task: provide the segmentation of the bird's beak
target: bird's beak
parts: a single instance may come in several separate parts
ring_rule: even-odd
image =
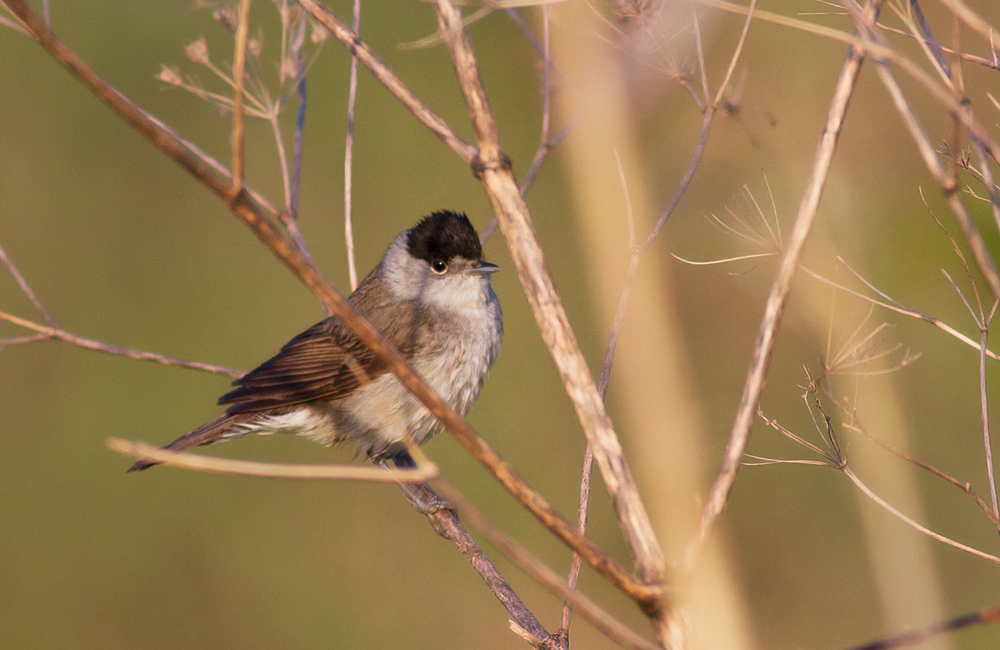
[[[500,270],[500,267],[492,263],[482,260],[478,260],[473,262],[471,267],[464,270],[464,273],[469,274],[477,274],[482,275],[491,274]]]

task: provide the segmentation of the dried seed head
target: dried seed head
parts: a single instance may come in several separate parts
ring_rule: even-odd
[[[177,86],[182,86],[183,81],[176,67],[169,67],[163,64],[161,71],[155,78],[170,85]]]
[[[297,58],[293,56],[286,56],[283,61],[280,72],[282,82],[286,79],[294,79],[298,77],[299,63]]]
[[[636,26],[649,19],[654,9],[652,0],[619,0],[616,7],[613,10],[622,26],[628,28]]]
[[[210,63],[206,40],[202,37],[185,48],[185,52],[189,59],[193,62],[205,65]]]

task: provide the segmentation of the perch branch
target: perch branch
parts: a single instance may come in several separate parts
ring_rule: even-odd
[[[190,451],[178,452],[166,450],[151,444],[108,436],[105,441],[106,446],[113,451],[131,457],[154,460],[165,466],[207,472],[271,478],[360,480],[382,482],[396,481],[403,482],[422,482],[438,476],[439,471],[436,465],[426,460],[413,469],[399,469],[351,465],[289,464],[251,461],[207,456]]]
[[[647,585],[657,585],[663,581],[665,569],[663,555],[618,439],[590,373],[549,273],[528,212],[510,168],[510,162],[500,147],[499,136],[486,93],[480,80],[476,60],[463,25],[460,11],[447,0],[438,0],[436,6],[439,26],[445,38],[466,102],[479,145],[479,153],[474,168],[483,183],[496,215],[543,338],[554,360],[595,456],[626,541],[631,551],[641,578]]]
[[[264,245],[306,285],[328,310],[340,317],[377,356],[386,361],[391,371],[492,474],[503,485],[560,539],[583,557],[613,584],[640,603],[654,603],[662,593],[658,584],[647,584],[634,578],[623,566],[592,541],[581,536],[539,493],[534,490],[459,416],[419,377],[402,356],[344,297],[334,290],[310,260],[274,226],[267,213],[277,213],[246,187],[233,196],[231,176],[217,163],[178,136],[161,122],[147,113],[101,78],[71,50],[56,39],[21,0],[9,0],[8,4],[44,48],[127,122],[152,141],[157,148],[174,160],[224,200],[235,215],[242,219]],[[368,64],[361,52],[370,52],[364,44],[352,40],[362,62]]]

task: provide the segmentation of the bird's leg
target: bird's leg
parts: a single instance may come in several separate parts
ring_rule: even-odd
[[[416,467],[416,464],[409,452],[405,450],[403,450],[391,456],[391,460],[396,467],[400,469],[412,469]]]
[[[397,481],[399,486],[413,506],[422,514],[427,516],[443,510],[451,511],[457,518],[458,514],[453,505],[439,496],[425,483],[409,483]],[[414,469],[416,464],[408,452],[403,451],[393,455],[390,459],[397,469]],[[376,463],[383,467],[388,469],[388,464],[384,459]]]

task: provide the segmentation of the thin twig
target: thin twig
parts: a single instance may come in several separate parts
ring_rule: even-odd
[[[995,515],[990,506],[981,498],[968,481],[962,481],[944,472],[940,469],[905,452],[891,445],[870,433],[867,429],[855,422],[843,425],[849,430],[863,435],[872,442],[897,457],[922,469],[956,487],[969,496],[990,520],[992,524],[1000,530],[1000,519]],[[823,389],[826,396],[838,409],[842,414],[849,415],[853,418],[854,413],[834,395],[828,387]]]
[[[928,57],[952,92],[955,102],[963,106],[969,106],[968,97],[965,90],[965,83],[961,57],[955,59],[953,67],[949,68],[942,54],[942,49],[927,23],[919,4],[913,1],[912,8],[918,24],[911,27],[915,32],[918,28],[922,37],[921,44],[928,43],[924,50],[929,50]],[[995,223],[1000,230],[1000,195],[993,180],[992,171],[986,156],[983,143],[974,131],[970,130],[971,143],[979,165],[979,174],[986,188]],[[951,157],[948,171],[942,185],[947,188],[955,187],[955,160]],[[956,13],[954,23],[955,50],[960,50],[962,29],[963,23]],[[953,113],[953,150],[958,152],[958,129],[960,121],[958,113]],[[971,106],[968,111],[971,117]]]
[[[246,55],[249,27],[249,17],[251,5],[251,0],[241,0],[238,15],[238,24],[235,39],[234,68],[234,91],[232,121],[232,178],[233,182],[232,193],[237,193],[243,185],[244,145],[244,113],[243,109]]]
[[[435,113],[408,88],[360,38],[357,33],[351,30],[342,22],[324,5],[316,0],[300,0],[300,5],[344,44],[352,55],[356,56],[389,91],[422,123],[459,155],[467,164],[471,164],[477,154],[476,148],[463,140],[442,118]]]
[[[593,469],[593,449],[587,444],[585,451],[581,476],[578,521],[578,530],[581,535],[585,534],[587,527],[589,506]],[[565,639],[565,648],[569,647],[569,631],[573,610],[573,602],[566,599],[564,603],[559,628],[557,634],[560,639]],[[576,590],[582,563],[579,554],[574,553],[571,559],[571,563],[567,581],[567,585],[570,590]]]
[[[357,287],[358,279],[355,257],[352,214],[353,147],[354,141],[356,99],[358,78],[358,59],[356,53],[352,53],[351,59],[349,89],[349,97],[345,143],[344,174],[345,228],[345,240],[347,252],[347,260],[350,284],[352,291]],[[360,0],[354,0],[354,12],[353,33],[360,34]]]
[[[276,105],[269,110],[268,119],[275,144],[282,178],[283,195],[285,199],[284,203],[285,207],[279,217],[288,230],[288,222],[295,223],[291,218],[292,191],[291,174],[288,163],[288,157],[281,131],[280,116]]]
[[[946,54],[951,54],[964,61],[976,64],[996,70],[1000,70],[1000,63],[994,59],[990,59],[969,53],[963,52],[957,49],[948,47],[941,45],[941,51]],[[884,31],[922,40],[922,38],[904,30],[887,25],[878,21],[877,26]]]
[[[743,457],[771,358],[775,338],[805,243],[814,221],[849,103],[853,93],[864,56],[853,46],[846,55],[828,112],[827,120],[812,166],[808,183],[776,276],[769,294],[744,389],[730,436],[723,464],[706,500],[697,536],[687,551],[686,564],[691,566],[711,532],[718,517],[726,505]],[[866,5],[866,14],[874,16],[874,0],[869,0]]]
[[[0,260],[5,264],[24,294],[52,328],[58,328],[58,324],[36,296],[2,247],[0,245]]]
[[[0,319],[25,328],[41,333],[43,338],[33,337],[17,340],[9,340],[5,343],[24,343],[45,338],[56,339],[76,346],[109,354],[124,356],[138,360],[152,361],[160,364],[195,369],[213,373],[227,375],[234,378],[238,378],[244,375],[243,371],[215,365],[184,360],[139,350],[112,345],[80,337],[60,328],[44,326],[0,311]]]
[[[945,544],[1000,565],[1000,558],[954,540],[929,529],[898,510],[864,484],[849,466],[847,457],[842,450],[830,417],[824,412],[817,385],[806,369],[809,383],[803,396],[815,429],[819,432],[826,449],[822,449],[774,423],[764,420],[794,441],[821,455],[823,459],[821,464],[841,472],[846,476],[867,496],[888,512],[916,530]],[[839,410],[847,411],[838,403]]]
[[[448,0],[438,0],[436,5],[439,27],[444,35],[466,102],[479,147],[476,169],[498,218],[521,282],[546,345],[555,362],[588,441],[593,445],[595,458],[609,493],[621,528],[643,582],[649,585],[659,585],[663,580],[665,568],[663,554],[610,418],[606,411],[546,265],[526,207],[510,169],[509,160],[500,148],[497,127],[481,82],[475,57],[463,25],[460,11]]]
[[[172,158],[225,201],[235,215],[242,219],[264,245],[295,274],[328,310],[340,317],[375,354],[386,362],[389,369],[493,475],[507,489],[565,544],[577,551],[609,581],[639,603],[655,603],[662,593],[658,580],[648,583],[636,579],[618,562],[592,541],[579,536],[575,529],[538,492],[534,490],[459,416],[419,377],[397,349],[340,294],[334,290],[311,261],[273,225],[266,212],[276,212],[247,187],[233,197],[231,176],[213,160],[136,105],[102,79],[71,50],[56,39],[21,0],[6,0],[12,9],[45,49],[128,123],[148,138],[165,154]],[[369,51],[359,40],[355,45],[358,52]],[[366,64],[366,59],[359,54],[359,60]]]
[[[930,625],[921,629],[911,630],[896,635],[853,647],[847,650],[888,650],[918,643],[932,637],[981,624],[991,624],[1000,622],[1000,606],[994,606],[974,613],[968,614]]]
[[[293,151],[289,202],[288,207],[290,219],[297,223],[300,194],[302,156],[304,129],[308,100],[304,46],[308,20],[301,13],[296,32],[292,40],[291,55],[295,62],[296,83],[298,102],[293,139]],[[288,12],[283,12],[284,17]]]
[[[542,46],[543,83],[542,91],[543,103],[542,121],[540,142],[528,171],[519,188],[522,196],[524,196],[533,183],[552,144],[549,137],[551,118],[552,68],[552,61],[550,45],[550,30],[549,9],[548,5],[542,5],[542,29],[543,33]],[[513,16],[517,16],[516,10],[511,9],[507,11]]]
[[[394,481],[411,483],[427,481],[439,475],[439,468],[429,461],[419,462],[415,469],[401,469],[346,465],[291,464],[250,461],[206,456],[189,451],[179,452],[165,450],[158,446],[138,441],[132,441],[114,437],[107,437],[104,444],[111,450],[127,456],[154,460],[165,466],[204,472],[271,478],[302,479],[327,479],[390,482]]]
[[[950,326],[936,318],[919,312],[893,299],[870,283],[838,256],[838,260],[856,277],[870,289],[883,297],[885,301],[875,299],[843,286],[824,277],[806,267],[800,267],[802,271],[820,281],[856,297],[889,310],[924,321],[942,330],[958,340],[975,349],[980,350],[979,344]],[[1000,361],[1000,355],[986,348],[985,354],[992,359]]]
[[[703,116],[702,125],[694,152],[685,173],[673,195],[667,205],[661,213],[656,223],[640,247],[640,254],[650,247],[654,242],[670,217],[693,179],[694,174],[699,164],[707,142],[711,126],[715,113],[721,105],[725,93],[745,44],[751,22],[756,16],[756,0],[752,0],[746,13],[746,18],[740,38],[735,49],[726,73],[713,101],[706,106]],[[708,101],[707,78],[703,78],[703,86],[705,90],[705,99]],[[705,75],[704,64],[700,63],[703,75]],[[695,22],[697,23],[697,14],[695,13]]]
[[[955,281],[943,268],[943,273],[964,304],[980,331],[979,360],[979,381],[981,420],[983,430],[984,450],[991,501],[993,505],[993,520],[1000,520],[1000,510],[997,499],[997,491],[989,426],[989,413],[986,386],[986,356],[989,328],[989,321],[984,311],[976,284],[972,281],[972,287],[977,303],[978,310],[974,309]],[[971,280],[971,272],[966,264],[966,271]],[[963,264],[965,264],[964,256],[962,259]]]
[[[29,31],[22,23],[14,21],[0,15],[0,25],[26,35],[30,35]],[[4,3],[0,2],[0,6]]]
[[[523,602],[482,549],[462,525],[456,512],[449,508],[442,508],[425,514],[437,534],[453,543],[482,578],[492,592],[505,608],[520,630],[524,632],[524,637],[534,644],[549,638],[548,632]],[[416,509],[426,512],[426,505],[439,498],[425,483],[411,484],[400,484],[401,491]],[[535,646],[541,649],[550,647],[543,643]]]
[[[0,349],[6,346],[10,346],[31,343],[49,339],[50,337],[44,334],[37,334],[35,335],[0,339]]]
[[[507,13],[519,26],[542,56],[543,74],[543,86],[542,91],[543,101],[542,126],[539,144],[528,170],[519,188],[522,198],[533,185],[550,150],[566,137],[574,126],[576,119],[572,120],[564,129],[554,136],[550,136],[551,118],[552,77],[557,67],[551,56],[550,39],[550,22],[547,4],[542,4],[543,22],[543,42],[539,43],[518,13],[516,9],[508,8]],[[487,241],[500,224],[495,217],[481,233],[481,242]]]
[[[996,157],[1000,156],[1000,147],[985,127],[977,122],[963,106],[955,100],[949,89],[940,85],[921,67],[876,39],[863,44],[865,51],[894,63],[925,88],[947,109],[954,112],[966,128],[983,142],[983,145],[990,154]],[[761,10],[754,13],[756,18],[848,44],[855,43],[856,37],[842,31]],[[696,0],[701,4],[743,15],[747,15],[748,7],[723,0]]]
[[[621,183],[625,197],[626,217],[629,241],[629,250],[633,252],[630,258],[629,271],[606,347],[598,388],[602,400],[606,398],[616,348],[632,283],[638,263],[638,257],[635,253],[635,227],[631,201],[629,197],[628,188],[620,158],[616,150],[615,157]],[[586,531],[593,466],[593,451],[589,442],[586,446],[581,476],[578,522],[578,529],[581,535]],[[559,630],[560,638],[564,638],[568,647],[569,630],[572,614],[572,602],[566,601],[563,608]],[[576,588],[580,570],[580,558],[575,552],[572,558],[568,581],[570,588]]]
[[[863,435],[872,442],[897,457],[922,469],[956,487],[969,496],[990,520],[992,524],[1000,530],[1000,521],[994,514],[990,506],[981,498],[968,481],[962,481],[944,472],[940,469],[901,450],[876,437],[865,428],[855,423],[843,425],[847,430],[859,433]],[[842,413],[854,415],[835,398],[829,390],[824,389],[825,394],[838,408]]]
[[[443,478],[432,481],[434,487],[443,497],[456,506],[464,518],[481,531],[487,539],[527,572],[540,584],[552,593],[573,603],[577,611],[609,638],[626,647],[647,650],[663,650],[659,646],[639,635],[612,616],[592,600],[580,592],[569,589],[567,584],[553,571],[521,545],[494,525]]]
[[[707,74],[705,66],[705,60],[701,37],[700,22],[695,4],[695,0],[689,0],[692,13],[692,26],[694,35],[696,55],[699,67],[703,98],[705,105],[709,105],[709,92]],[[748,12],[748,17],[752,16],[754,7],[752,5]],[[749,18],[745,25],[749,24]],[[737,55],[738,53],[740,48],[737,48]]]
[[[1000,296],[1000,274],[990,251],[955,187],[947,184],[948,175],[938,158],[935,148],[921,126],[918,118],[887,64],[886,52],[891,52],[880,33],[875,30],[872,21],[861,15],[850,0],[842,0],[842,4],[847,10],[864,40],[863,47],[875,56],[878,64],[876,70],[913,140],[927,168],[941,187],[949,208],[956,217],[978,265],[995,296]],[[927,74],[902,57],[892,57],[894,62],[924,85],[962,121],[974,139],[979,139],[994,155],[998,149],[990,137],[974,119],[968,106],[963,106],[945,89],[927,79]]]
[[[849,467],[844,467],[842,471],[862,492],[891,514],[918,531],[938,541],[981,558],[1000,564],[1000,558],[954,540],[929,529],[901,512],[894,507],[874,492],[857,477]]]

